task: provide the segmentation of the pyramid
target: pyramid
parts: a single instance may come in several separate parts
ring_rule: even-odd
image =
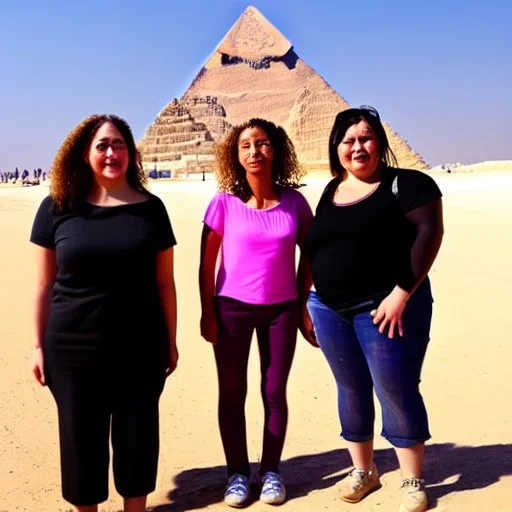
[[[255,8],[250,5],[232,27],[195,78],[180,100],[174,100],[161,111],[153,125],[149,127],[140,144],[143,160],[148,169],[155,160],[166,166],[170,145],[164,155],[162,144],[155,143],[155,125],[171,127],[177,122],[175,110],[169,111],[169,105],[181,105],[186,109],[192,120],[205,126],[212,140],[217,140],[230,126],[242,123],[253,117],[261,117],[272,121],[284,127],[294,143],[300,160],[308,170],[325,170],[328,166],[328,138],[335,116],[339,111],[349,108],[349,104],[316,72],[295,53],[292,43]],[[384,123],[392,148],[401,167],[423,169],[427,168],[425,161],[391,127]],[[195,146],[196,153],[204,151],[202,159],[213,160],[212,147],[206,141]],[[193,112],[191,105],[215,105],[216,111]],[[175,144],[173,157],[175,169],[180,165],[179,144]]]
[[[214,140],[222,137],[231,126],[226,120],[226,113],[222,106],[218,105],[215,98],[190,97],[190,98],[175,99],[165,106],[139,142],[138,147],[142,155],[143,167],[151,175],[160,171],[170,172],[173,177],[180,177],[187,176],[191,173],[204,172],[213,172],[214,150]]]

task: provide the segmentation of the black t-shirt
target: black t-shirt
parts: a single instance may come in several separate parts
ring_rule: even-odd
[[[146,202],[108,207],[103,207],[85,203],[73,211],[57,211],[51,196],[42,201],[35,218],[30,239],[33,243],[56,251],[57,273],[53,289],[53,297],[45,337],[45,353],[84,349],[88,351],[118,349],[128,358],[157,359],[163,364],[167,364],[166,354],[168,338],[156,282],[156,254],[175,245],[176,241],[165,206],[159,198],[150,194]],[[151,346],[157,350],[145,350]]]
[[[376,189],[367,197],[355,203],[340,206],[333,203],[333,195],[339,183],[339,177],[331,180],[320,199],[313,222],[305,240],[304,252],[311,262],[314,285],[319,298],[329,306],[338,309],[351,306],[370,298],[382,297],[395,287],[404,274],[411,273],[411,250],[416,234],[415,228],[404,215],[441,197],[441,193],[435,181],[428,175],[419,171],[388,168],[383,171],[383,179]]]

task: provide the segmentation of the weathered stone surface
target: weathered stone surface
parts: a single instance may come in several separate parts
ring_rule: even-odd
[[[210,156],[212,151],[212,141],[216,140],[232,125],[242,123],[253,117],[265,118],[283,126],[288,132],[296,147],[300,159],[308,169],[325,169],[327,165],[329,133],[337,113],[349,107],[348,103],[317,73],[296,54],[290,42],[254,7],[248,7],[223,40],[188,88],[181,100],[174,100],[161,112],[141,143],[145,162],[156,159],[163,162],[171,154],[177,158],[180,151],[188,149],[202,137],[200,143],[193,148]],[[422,169],[428,168],[420,154],[416,153],[391,127],[385,125],[393,149],[401,166]],[[188,140],[171,142],[169,138],[155,142],[155,135],[164,133],[153,130],[160,125],[174,126],[173,131],[185,128],[175,109],[181,107],[188,117]]]
[[[255,60],[274,57],[283,57],[290,49],[292,45],[274,26],[270,24],[256,8],[249,7],[236,22],[222,41],[217,49],[217,53],[223,54],[232,57],[251,60]]]
[[[138,145],[143,157],[143,163],[146,170],[169,170],[175,175],[180,172],[202,172],[203,168],[201,162],[209,162],[213,161],[214,145],[214,139],[222,136],[230,126],[225,119],[225,112],[222,106],[217,103],[216,98],[208,97],[193,97],[181,100],[175,99],[166,106],[158,115],[155,121],[148,129]]]

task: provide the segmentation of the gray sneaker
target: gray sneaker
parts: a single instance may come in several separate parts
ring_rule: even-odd
[[[403,480],[401,488],[402,492],[402,500],[399,512],[425,512],[428,508],[428,500],[425,488],[425,483],[423,479],[415,478],[408,478]]]
[[[366,496],[381,487],[380,480],[377,469],[374,465],[374,470],[367,471],[355,468],[343,479],[338,488],[340,499],[349,503],[356,503],[362,500]]]

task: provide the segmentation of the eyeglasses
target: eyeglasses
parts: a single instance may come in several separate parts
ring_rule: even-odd
[[[103,153],[107,151],[109,147],[110,148],[114,151],[118,151],[126,149],[126,144],[124,141],[116,140],[117,141],[107,142],[101,142],[96,145],[95,148],[98,152]]]

